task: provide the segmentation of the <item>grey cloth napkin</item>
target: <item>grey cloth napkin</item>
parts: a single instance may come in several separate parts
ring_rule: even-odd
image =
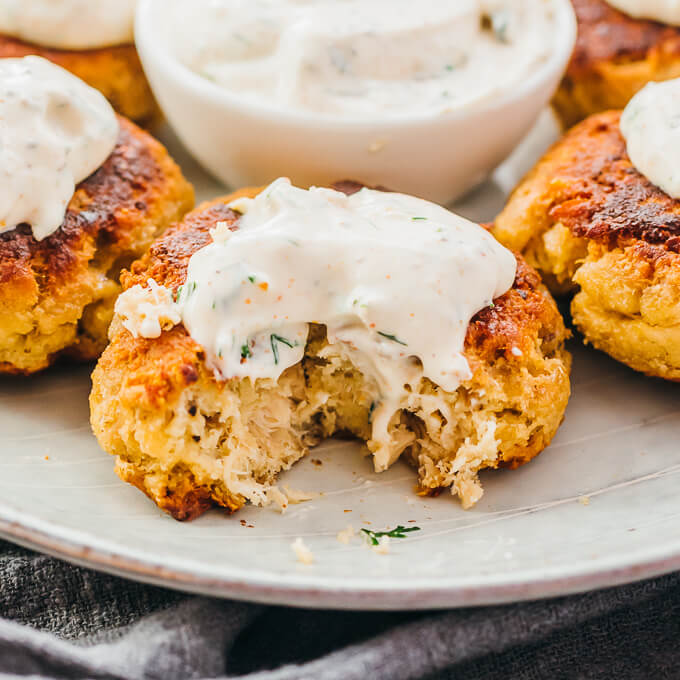
[[[316,680],[499,679],[536,680],[546,678],[646,679],[680,678],[680,573],[620,588],[543,602],[441,612],[379,613],[317,611],[256,605],[184,595],[92,572],[0,542],[0,678],[21,677],[64,678],[157,678],[167,680],[186,678],[247,678],[251,680]]]

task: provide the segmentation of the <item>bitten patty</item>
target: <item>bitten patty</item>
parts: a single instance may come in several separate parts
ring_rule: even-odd
[[[626,145],[619,128],[620,112],[606,112],[591,117],[575,127],[546,154],[515,191],[496,222],[494,233],[506,246],[522,252],[529,263],[537,268],[555,293],[576,292],[572,305],[573,320],[588,342],[642,373],[674,380],[680,379],[680,204],[651,183],[634,168],[626,152]]]
[[[103,94],[118,113],[146,127],[160,120],[161,114],[146,78],[134,45],[126,45],[84,50],[60,50],[25,42],[0,33],[0,58],[19,58],[31,55],[38,55],[69,71]]]
[[[92,427],[102,447],[115,457],[118,476],[143,490],[157,505],[178,519],[194,518],[216,503],[234,512],[248,501],[261,505],[274,500],[285,505],[286,499],[275,485],[277,475],[308,453],[309,447],[340,431],[364,439],[371,450],[371,416],[378,391],[377,386],[327,342],[325,326],[313,324],[302,362],[286,370],[278,381],[241,379],[217,380],[206,364],[204,351],[181,325],[166,329],[158,339],[133,338],[116,317],[110,331],[111,342],[94,371],[90,401]],[[448,486],[468,508],[482,496],[477,474],[482,468],[516,467],[530,460],[548,445],[561,422],[569,395],[570,356],[563,347],[567,332],[555,304],[536,273],[520,258],[513,288],[472,319],[467,334],[464,351],[474,375],[454,392],[446,392],[425,378],[412,394],[407,408],[394,415],[389,427],[391,452],[403,455],[417,470],[419,488],[422,494],[434,494]],[[208,231],[222,220],[237,228],[239,215],[226,207],[235,194],[198,208],[156,242],[123,278],[125,289],[152,279],[175,291],[185,282],[189,257],[212,240]]]
[[[155,238],[192,208],[194,200],[193,190],[162,145],[132,123],[120,117],[120,134],[115,149],[103,165],[77,187],[60,228],[42,241],[36,241],[28,224],[0,234],[0,373],[31,373],[43,369],[64,353],[85,361],[97,358],[105,346],[115,300],[120,291],[119,272],[143,253]]]
[[[612,109],[623,109],[634,94],[650,81],[660,81],[680,77],[680,28],[632,18],[610,6],[605,0],[572,0],[578,22],[578,39],[568,70],[553,101],[553,106],[566,129],[592,114]]]

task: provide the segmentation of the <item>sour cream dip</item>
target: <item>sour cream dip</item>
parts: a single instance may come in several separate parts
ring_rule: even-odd
[[[650,83],[633,97],[622,114],[620,127],[627,144],[627,152],[633,164],[639,172],[673,198],[680,199],[680,170],[677,162],[680,157],[680,78],[658,83]]]
[[[423,376],[451,392],[472,375],[463,353],[465,337],[471,318],[512,286],[516,271],[516,258],[481,227],[431,202],[405,195],[364,189],[351,196],[325,188],[300,189],[279,178],[254,199],[239,199],[230,206],[242,215],[234,232],[221,222],[212,232],[213,242],[196,252],[190,259],[186,281],[176,297],[180,318],[188,333],[205,349],[208,363],[219,378],[278,379],[284,371],[302,360],[311,322],[325,325],[332,350],[346,356],[377,388],[377,405],[373,414],[373,439],[385,439],[390,418],[408,399],[408,385],[415,389]],[[119,298],[116,309],[126,327],[135,335],[143,335],[145,328],[153,330],[154,336],[174,321],[168,295],[160,295],[154,282],[148,288],[132,287]],[[157,300],[157,314],[147,306]],[[141,316],[136,310],[147,304]]]
[[[164,18],[167,43],[182,63],[205,78],[244,99],[283,111],[303,111],[351,119],[377,115],[402,117],[415,114],[440,114],[466,108],[514,89],[535,72],[554,52],[555,33],[559,30],[554,0],[332,0],[168,0]]]
[[[133,43],[133,21],[137,0],[0,0],[0,33],[14,37],[30,43],[67,50],[81,50]]]
[[[634,18],[652,20],[666,24],[680,26],[680,0],[606,0],[608,4]]]
[[[77,184],[99,168],[114,149],[119,131],[118,120],[108,101],[98,92],[65,70],[40,57],[31,56],[20,59],[0,59],[0,234],[24,223],[30,224],[36,239],[44,239],[59,228]]]

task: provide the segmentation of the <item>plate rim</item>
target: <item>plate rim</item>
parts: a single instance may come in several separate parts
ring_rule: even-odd
[[[680,538],[655,549],[646,547],[627,554],[625,562],[619,557],[602,556],[587,562],[588,568],[557,565],[522,572],[516,578],[496,573],[481,580],[453,578],[448,579],[434,578],[412,579],[409,588],[397,587],[388,580],[381,583],[354,582],[350,587],[343,586],[338,578],[309,580],[312,572],[291,571],[283,583],[273,574],[267,577],[249,570],[228,569],[232,574],[201,573],[180,567],[170,567],[138,555],[113,541],[98,539],[98,546],[87,540],[88,532],[63,526],[35,517],[26,518],[24,513],[0,501],[0,537],[11,542],[52,556],[78,566],[97,570],[112,575],[178,591],[254,603],[324,609],[375,611],[441,609],[498,605],[570,595],[619,586],[663,575],[680,569]]]
[[[278,574],[251,570],[234,566],[212,567],[190,570],[177,565],[171,567],[163,564],[161,559],[126,546],[124,541],[98,537],[91,532],[27,513],[0,498],[0,538],[81,566],[121,577],[180,591],[251,602],[302,607],[363,610],[445,609],[459,607],[508,604],[516,602],[562,596],[617,586],[680,570],[680,533],[661,544],[642,546],[611,557],[607,554],[576,562],[545,565],[511,574],[500,571],[478,577],[457,578],[409,577],[409,587],[397,586],[394,579],[372,582],[366,577],[353,580],[351,587],[344,586],[340,577],[323,577],[319,571],[313,572],[303,565],[294,565],[284,579]],[[198,191],[215,195],[219,193],[218,184],[205,174],[178,144],[171,130],[157,135]],[[498,186],[507,188],[505,179]],[[547,129],[541,139],[551,134]]]

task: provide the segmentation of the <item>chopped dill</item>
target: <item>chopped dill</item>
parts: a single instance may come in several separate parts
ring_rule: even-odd
[[[252,275],[251,275],[247,277],[248,279],[251,283],[255,283],[256,277]]]
[[[270,343],[274,357],[274,362],[277,366],[279,362],[279,355],[277,342],[283,343],[285,345],[291,348],[297,345],[297,343],[294,343],[287,339],[283,337],[276,334],[270,334]]]
[[[414,216],[413,218],[412,216],[412,220],[416,221],[427,220],[427,217],[419,216]]]
[[[252,354],[250,349],[248,345],[247,344],[243,344],[240,351],[241,353],[241,357],[242,359],[246,359],[252,357]]]
[[[379,335],[389,340],[404,346],[407,346],[407,343],[397,338],[394,334],[390,334],[380,331],[378,331],[378,335]]]
[[[407,538],[406,534],[412,532],[421,530],[418,526],[411,527],[406,527],[399,525],[390,531],[380,531],[378,532],[363,528],[361,530],[365,535],[372,545],[379,546],[379,538],[386,536],[390,538]]]
[[[197,287],[197,283],[195,281],[188,284],[186,284],[178,287],[175,302],[179,302],[181,295],[185,294],[187,298],[195,291]]]

